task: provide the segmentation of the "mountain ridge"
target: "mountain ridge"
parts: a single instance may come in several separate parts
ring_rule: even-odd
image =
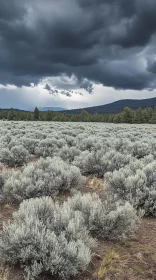
[[[79,114],[82,110],[86,110],[87,112],[92,114],[95,113],[103,114],[106,113],[114,114],[119,113],[123,111],[125,107],[128,107],[134,110],[138,109],[140,107],[143,109],[149,107],[154,108],[156,105],[156,97],[152,98],[146,99],[123,99],[106,104],[102,105],[95,106],[83,108],[66,110],[61,111],[64,112],[68,114]]]
[[[55,111],[57,112],[61,111],[65,111],[63,110],[67,111],[68,109],[60,107],[54,107],[48,106],[50,107],[39,107],[37,108],[41,111],[49,111],[47,110],[51,111]],[[34,111],[35,108],[32,108],[31,111]]]

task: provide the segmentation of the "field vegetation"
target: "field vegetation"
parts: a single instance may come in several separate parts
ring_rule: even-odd
[[[85,123],[35,122],[0,121],[0,140],[0,212],[1,224],[0,245],[1,279],[13,280],[36,279],[94,279],[99,280],[110,279],[130,280],[155,279],[156,254],[152,252],[156,247],[156,133],[154,125]],[[148,241],[149,228],[153,239],[153,243],[145,246]]]

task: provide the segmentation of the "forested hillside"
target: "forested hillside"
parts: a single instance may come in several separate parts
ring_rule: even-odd
[[[102,114],[106,113],[113,114],[119,113],[123,111],[125,107],[128,107],[134,110],[139,108],[139,107],[143,109],[149,107],[154,108],[156,105],[156,98],[151,98],[149,99],[136,100],[132,99],[119,100],[112,103],[99,106],[97,106],[85,108],[84,109],[85,110],[90,113],[98,113]],[[76,114],[80,113],[83,109],[75,109],[66,111],[63,111],[69,114]]]

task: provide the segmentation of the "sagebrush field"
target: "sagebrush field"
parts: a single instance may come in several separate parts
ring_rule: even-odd
[[[31,122],[15,122],[0,121],[0,206],[1,230],[0,243],[1,279],[5,280],[44,279],[94,279],[101,280],[106,279],[131,280],[156,279],[156,150],[156,125],[141,125],[90,123]]]

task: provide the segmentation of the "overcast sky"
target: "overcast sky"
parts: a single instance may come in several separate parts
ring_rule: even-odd
[[[156,97],[156,0],[35,0],[0,0],[0,108],[12,107],[24,109],[35,107],[56,106],[70,108],[77,108],[105,104],[120,99],[134,98],[136,99]]]

